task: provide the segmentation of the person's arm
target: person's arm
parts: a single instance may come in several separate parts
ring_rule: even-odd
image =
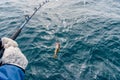
[[[20,68],[16,66],[12,65],[9,65],[5,64],[7,65],[2,65],[0,68],[0,80],[24,80],[24,76],[25,78],[23,70]]]
[[[9,38],[2,38],[0,43],[0,47],[4,47],[5,49],[4,53],[1,59],[2,63],[2,65],[0,67],[0,80],[24,80],[24,76],[25,78],[24,74],[25,74],[24,72],[26,67],[28,63],[27,59],[26,58],[22,53],[20,49],[18,48],[18,44],[16,42]]]

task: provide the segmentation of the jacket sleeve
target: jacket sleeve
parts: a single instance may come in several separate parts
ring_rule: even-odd
[[[24,80],[25,75],[22,69],[16,66],[12,65],[4,65],[0,66],[0,80]]]

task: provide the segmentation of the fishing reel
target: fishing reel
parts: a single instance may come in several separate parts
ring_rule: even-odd
[[[25,19],[27,22],[30,18],[30,16],[29,15],[25,15]]]

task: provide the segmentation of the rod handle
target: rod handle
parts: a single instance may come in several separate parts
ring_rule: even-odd
[[[0,60],[2,57],[5,49],[2,47],[0,51]]]
[[[0,60],[2,58],[4,51],[5,50],[3,46],[2,45],[2,40],[0,40]]]
[[[21,28],[17,30],[11,37],[11,39],[15,40],[17,38],[21,31]]]

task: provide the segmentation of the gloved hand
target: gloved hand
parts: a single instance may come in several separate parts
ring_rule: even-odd
[[[2,64],[8,64],[15,65],[23,69],[25,69],[28,63],[28,61],[24,55],[23,55],[21,51],[18,47],[17,41],[16,43],[14,40],[13,40],[9,38],[3,37],[2,39],[1,37],[2,45],[5,49],[4,53],[1,60],[2,60]]]

